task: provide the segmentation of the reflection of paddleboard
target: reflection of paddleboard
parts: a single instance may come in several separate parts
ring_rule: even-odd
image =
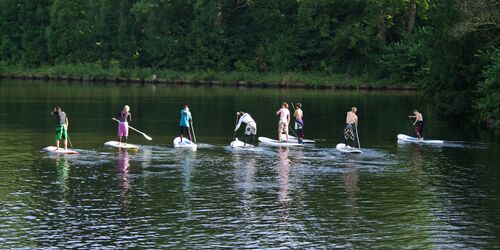
[[[290,135],[289,136],[289,142],[298,143],[297,137]],[[306,143],[315,143],[315,141],[313,140],[307,139],[303,139],[303,142]],[[282,136],[282,140],[284,138],[286,138]]]
[[[139,146],[132,144],[126,143],[121,143],[117,141],[107,141],[109,142],[105,142],[104,145],[113,147],[117,148],[132,149],[139,149]]]
[[[173,142],[175,148],[176,147],[194,148],[197,148],[197,144],[184,137],[183,136],[182,143],[180,137],[176,137]]]
[[[336,145],[336,149],[342,152],[347,153],[351,153],[358,154],[363,152],[360,149],[349,146],[343,143],[340,143]]]
[[[59,148],[57,151],[57,147],[53,146],[49,146],[44,148],[43,149],[43,150],[48,152],[62,154],[79,154],[79,153],[73,150],[68,149],[66,150],[63,148]]]
[[[272,146],[296,146],[301,147],[304,145],[294,142],[285,142],[283,139],[282,142],[265,137],[258,137],[258,139],[261,143]]]
[[[399,134],[397,135],[398,141],[408,142],[421,143],[428,143],[441,144],[445,142],[442,140],[420,140],[417,138],[402,134]]]
[[[242,140],[241,142],[237,137],[236,140],[231,142],[231,147],[236,148],[247,149],[251,149],[255,148],[252,144],[248,144],[248,142],[245,146],[245,144]]]

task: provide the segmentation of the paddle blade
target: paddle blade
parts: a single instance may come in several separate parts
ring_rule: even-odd
[[[152,140],[153,139],[149,136],[145,134],[142,135],[148,140]]]

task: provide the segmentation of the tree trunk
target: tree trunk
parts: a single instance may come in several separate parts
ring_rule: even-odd
[[[409,12],[408,21],[407,31],[408,33],[412,33],[414,29],[416,13],[416,0],[410,0],[410,8]]]

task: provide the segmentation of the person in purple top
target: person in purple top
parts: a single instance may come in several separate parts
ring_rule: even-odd
[[[131,122],[132,118],[131,119],[130,108],[128,105],[125,105],[122,111],[116,114],[115,117],[120,121],[118,127],[118,136],[120,144],[122,142],[122,138],[124,138],[124,143],[126,144],[127,143],[128,131],[128,122]]]

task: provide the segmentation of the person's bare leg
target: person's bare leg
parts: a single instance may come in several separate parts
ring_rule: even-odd
[[[282,143],[281,142],[281,136],[282,130],[281,132],[281,128],[279,125],[278,130],[278,142]]]
[[[68,140],[66,138],[64,141],[64,149],[67,150],[67,146],[68,142],[67,144]]]
[[[56,144],[57,150],[59,150],[60,142],[59,140],[56,140]]]

